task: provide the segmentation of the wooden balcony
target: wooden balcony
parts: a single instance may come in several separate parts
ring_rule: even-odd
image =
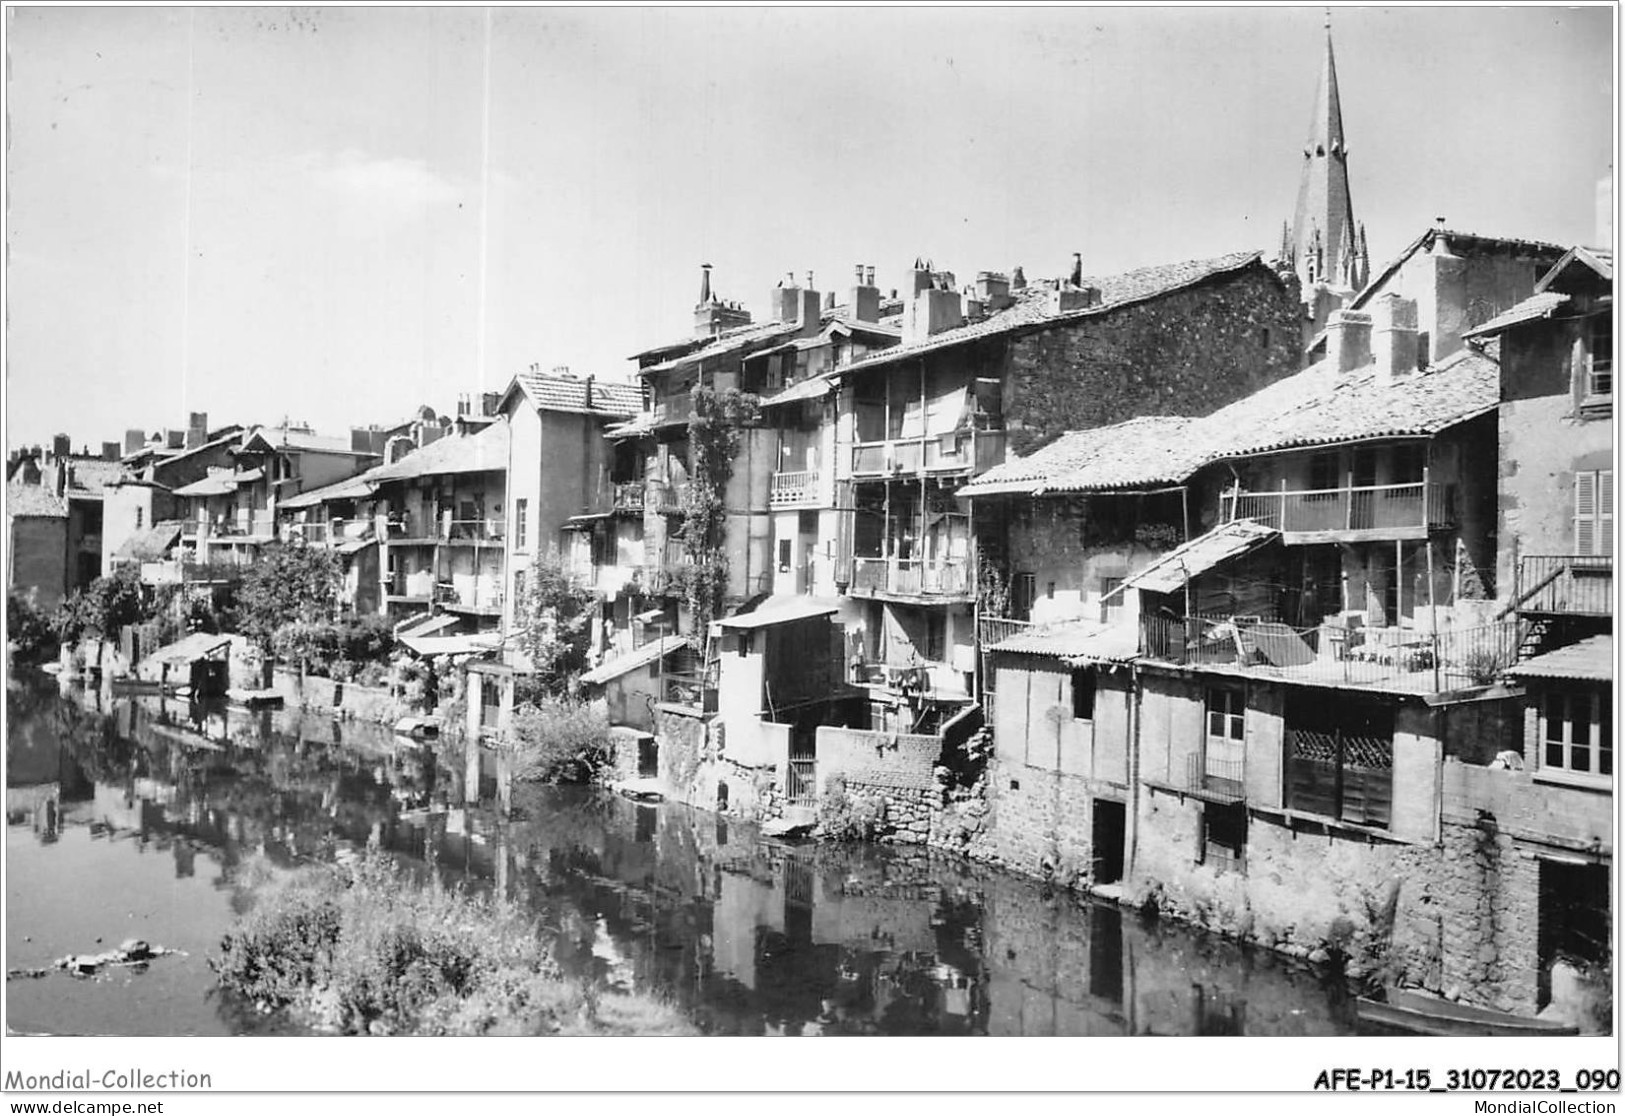
[[[803,470],[798,471],[775,472],[770,479],[769,504],[775,508],[787,508],[816,506],[818,502],[820,470]]]
[[[1358,486],[1310,490],[1247,491],[1237,488],[1220,495],[1220,522],[1249,519],[1279,530],[1287,544],[1426,539],[1430,530],[1448,527],[1456,522],[1455,486],[1422,482],[1405,484]]]
[[[1001,430],[960,430],[941,435],[856,443],[852,447],[852,474],[854,478],[874,478],[962,473],[976,475],[1004,460],[1005,432]]]
[[[846,591],[851,596],[904,598],[908,599],[935,598],[953,601],[968,600],[974,595],[969,562],[960,558],[942,561],[854,556],[851,560],[851,582]]]
[[[503,587],[499,579],[492,577],[481,577],[465,582],[440,582],[434,586],[434,602],[447,611],[479,616],[500,616],[503,608]]]
[[[656,426],[665,426],[686,424],[693,415],[693,401],[691,396],[690,395],[672,396],[657,400],[653,407],[653,421]]]
[[[1519,560],[1517,608],[1526,613],[1606,617],[1612,615],[1612,555],[1526,555]]]

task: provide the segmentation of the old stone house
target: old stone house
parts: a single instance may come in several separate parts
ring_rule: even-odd
[[[1505,586],[1545,647],[1611,628],[1613,591],[1612,562],[1614,523],[1612,254],[1604,249],[1573,248],[1542,276],[1532,296],[1464,334],[1470,346],[1493,346],[1502,370],[1497,442],[1500,468],[1496,569],[1498,582]]]
[[[41,605],[50,608],[103,573],[104,489],[123,473],[115,454],[95,458],[87,453],[73,454],[66,436],[58,436],[50,451],[23,458],[12,469],[7,488],[7,520],[6,561],[8,589],[24,593],[34,590]]]

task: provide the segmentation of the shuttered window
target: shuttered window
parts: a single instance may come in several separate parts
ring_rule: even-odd
[[[1574,486],[1575,498],[1574,529],[1575,553],[1579,555],[1612,555],[1613,487],[1612,470],[1601,471],[1576,473]]]

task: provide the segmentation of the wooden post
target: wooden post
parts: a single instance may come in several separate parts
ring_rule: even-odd
[[[1426,560],[1428,600],[1432,633],[1431,644],[1431,654],[1434,678],[1433,688],[1436,693],[1440,688],[1440,647],[1434,586],[1434,567],[1432,551],[1432,542],[1431,538],[1426,541]]]
[[[1400,627],[1400,619],[1403,613],[1403,541],[1396,538],[1396,557],[1395,586],[1396,592],[1393,625],[1396,628]]]
[[[1287,529],[1287,481],[1283,475],[1280,485],[1280,508],[1278,528],[1283,534]]]
[[[479,801],[480,767],[480,741],[477,733],[469,736],[466,742],[464,791],[464,803],[470,806],[477,805]]]
[[[1354,495],[1354,488],[1353,483],[1354,475],[1351,467],[1345,474],[1345,530],[1352,530]]]

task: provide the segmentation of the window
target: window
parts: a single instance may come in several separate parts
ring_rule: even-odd
[[[1201,861],[1214,867],[1217,872],[1245,873],[1245,849],[1247,838],[1248,819],[1245,804],[1222,804],[1208,803],[1203,806]]]
[[[1071,675],[1073,718],[1080,720],[1093,720],[1097,685],[1096,668],[1088,667],[1074,670]]]
[[[138,507],[135,510],[135,529],[139,531],[143,528],[144,512],[144,508]]]
[[[778,566],[779,572],[789,572],[791,568],[792,554],[792,541],[786,538],[778,541]]]
[[[528,508],[528,499],[521,498],[515,501],[515,536],[514,543],[515,549],[522,551],[528,549],[528,534],[527,530]]]
[[[1423,481],[1427,462],[1427,446],[1421,443],[1402,443],[1394,447],[1392,452],[1390,483],[1398,485],[1418,484]]]
[[[1239,689],[1212,688],[1207,691],[1206,704],[1207,721],[1204,766],[1205,781],[1216,780],[1236,785],[1231,789],[1239,791],[1243,780],[1245,721],[1245,693]]]
[[[1612,320],[1611,306],[1589,320],[1589,347],[1586,392],[1587,398],[1612,397]]]
[[[1424,370],[1429,367],[1430,359],[1430,333],[1426,331],[1420,331],[1417,338],[1418,344],[1416,366],[1418,370]]]
[[[1119,577],[1103,577],[1099,579],[1100,603],[1100,621],[1107,623],[1114,623],[1122,618],[1125,608],[1125,593],[1118,590],[1125,578]]]
[[[1034,573],[1018,572],[1013,580],[1011,598],[1011,607],[1015,619],[1030,620],[1032,609],[1036,596],[1036,579]]]
[[[514,586],[514,600],[515,612],[525,607],[526,570],[517,570],[514,574],[513,582]]]
[[[1575,508],[1574,517],[1575,554],[1580,555],[1612,555],[1613,483],[1611,470],[1576,473],[1574,479]]]
[[[1310,499],[1332,499],[1338,494],[1334,491],[1342,486],[1343,479],[1340,473],[1339,455],[1332,453],[1320,453],[1312,456],[1309,461],[1309,476],[1308,487],[1311,492]]]
[[[1541,766],[1585,774],[1612,775],[1613,755],[1611,712],[1605,694],[1557,691],[1546,694],[1541,706],[1540,727],[1542,745]]]

